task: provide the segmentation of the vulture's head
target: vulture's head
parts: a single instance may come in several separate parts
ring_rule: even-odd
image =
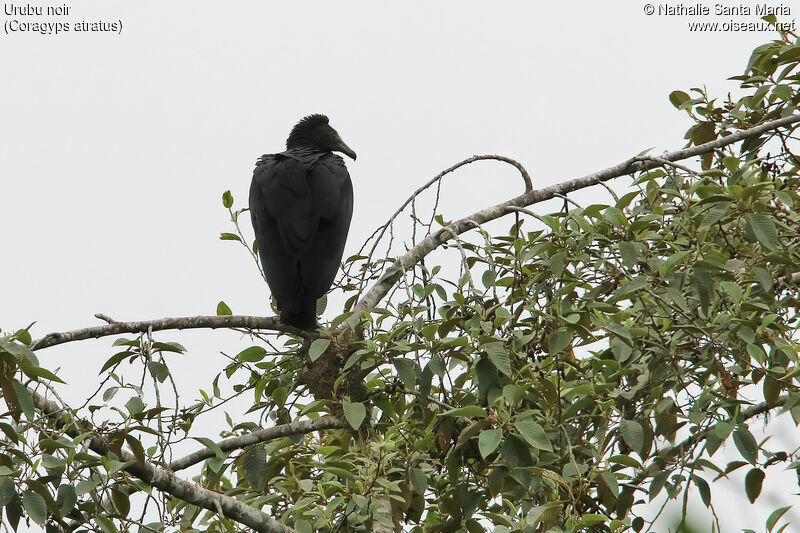
[[[348,156],[354,160],[356,159],[356,153],[346,145],[337,132],[329,124],[329,120],[327,116],[319,114],[314,114],[305,117],[298,122],[292,130],[287,140],[287,149],[298,147],[308,147],[324,151],[335,151],[340,152]]]

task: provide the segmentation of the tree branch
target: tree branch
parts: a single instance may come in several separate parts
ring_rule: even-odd
[[[297,421],[256,431],[242,436],[229,438],[219,442],[218,446],[225,452],[246,447],[255,444],[286,436],[309,433],[327,429],[341,429],[349,426],[348,422],[332,416],[326,416],[317,419]],[[214,451],[208,448],[204,448],[171,462],[168,467],[174,472],[187,468],[215,455]]]
[[[170,472],[147,463],[140,463],[133,454],[122,450],[120,460],[130,463],[124,469],[129,473],[155,488],[159,489],[191,504],[216,512],[220,512],[227,517],[262,533],[294,533],[295,530],[284,525],[258,510],[232,497],[206,489],[179,478]],[[74,421],[68,421],[64,409],[32,389],[28,389],[33,397],[34,405],[40,410],[67,434],[74,438],[80,434]],[[107,456],[111,450],[105,440],[97,435],[87,438],[90,450],[102,456]]]
[[[713,432],[714,426],[694,434],[677,444],[661,450],[654,456],[651,464],[655,464],[662,468],[664,463],[683,453],[689,449],[707,438],[709,434]],[[742,421],[764,414],[776,408],[783,406],[789,398],[788,394],[780,397],[773,403],[762,402],[741,411]],[[650,475],[646,468],[627,483],[629,486],[639,486]]]
[[[277,317],[229,316],[204,316],[167,318],[146,321],[120,322],[115,321],[105,325],[85,328],[66,332],[56,332],[48,334],[32,343],[29,347],[33,350],[41,349],[64,343],[125,333],[145,333],[149,330],[154,331],[176,329],[195,329],[208,328],[212,329],[223,328],[244,328],[258,330],[271,330],[288,333],[307,338],[314,338],[318,335],[281,323]]]
[[[500,204],[486,208],[454,222],[430,235],[397,259],[395,265],[388,270],[383,275],[354,307],[351,315],[338,329],[353,328],[360,322],[363,312],[376,306],[389,292],[405,272],[442,244],[473,227],[498,218],[519,208],[541,202],[615,178],[661,166],[666,162],[678,161],[704,154],[749,138],[755,137],[772,130],[800,122],[800,113],[767,122],[755,127],[737,132],[704,144],[666,153],[658,157],[661,161],[651,159],[643,161],[641,157],[633,157],[616,165],[588,175],[563,182],[543,189],[531,190]]]

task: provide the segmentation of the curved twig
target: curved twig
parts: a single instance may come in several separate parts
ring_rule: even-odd
[[[374,253],[386,232],[395,220],[405,209],[410,204],[412,204],[419,195],[433,185],[441,181],[444,176],[453,172],[461,167],[477,161],[486,160],[495,160],[507,163],[515,167],[520,173],[525,184],[525,192],[533,190],[532,180],[528,172],[522,164],[515,160],[504,156],[493,154],[475,155],[461,161],[442,171],[413,192],[411,196],[402,203],[383,225],[376,229],[366,241],[359,251],[359,254],[363,253],[369,241],[374,239],[374,242],[367,256],[369,261],[371,261]]]
[[[327,429],[342,429],[350,426],[346,421],[332,416],[326,416],[317,419],[297,421],[256,431],[242,436],[228,438],[217,443],[222,452],[226,452],[286,436],[304,434]],[[215,455],[214,451],[206,447],[171,462],[168,467],[174,472],[187,468]]]
[[[114,322],[104,325],[63,332],[53,332],[35,341],[29,346],[33,350],[41,349],[64,343],[125,333],[145,333],[149,330],[155,331],[175,329],[195,329],[242,328],[262,330],[271,330],[288,333],[306,338],[313,338],[318,336],[314,333],[280,323],[277,317],[264,317],[229,315],[227,316],[204,316],[168,318],[144,321],[122,322]]]
[[[394,267],[395,271],[384,275],[374,284],[353,308],[351,316],[338,328],[339,332],[346,327],[353,328],[358,324],[364,311],[376,306],[399,280],[402,273],[411,268],[431,252],[450,239],[449,234],[460,234],[471,228],[473,223],[481,224],[500,217],[508,213],[510,207],[524,207],[551,199],[560,194],[564,194],[592,186],[611,179],[661,166],[667,161],[674,162],[710,152],[718,149],[781,127],[800,122],[800,113],[764,123],[746,130],[737,131],[727,136],[700,145],[665,153],[658,158],[664,161],[644,160],[640,157],[632,157],[616,165],[588,175],[563,182],[543,189],[529,190],[523,194],[499,204],[484,209],[458,220],[428,236],[396,260]]]
[[[533,189],[532,181],[530,175],[522,164],[515,160],[501,155],[475,155],[457,163],[442,171],[419,188],[398,208],[381,228],[383,229],[378,237],[379,241],[385,232],[385,228],[399,216],[399,215],[414,199],[431,186],[448,174],[453,172],[463,166],[482,160],[498,160],[509,164],[518,169],[525,183],[525,191],[527,192]]]

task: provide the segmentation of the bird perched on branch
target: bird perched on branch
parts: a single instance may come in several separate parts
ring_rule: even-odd
[[[268,284],[280,310],[281,322],[310,331],[316,327],[316,301],[330,289],[340,265],[352,215],[353,195],[351,180],[343,159],[332,152],[340,152],[356,160],[356,153],[345,144],[324,115],[314,114],[303,118],[291,131],[284,152],[264,155],[257,161],[250,189],[249,205],[259,253]]]

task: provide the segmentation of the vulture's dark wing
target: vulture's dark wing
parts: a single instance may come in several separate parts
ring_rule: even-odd
[[[353,192],[351,180],[342,158],[335,154],[327,153],[320,158],[310,171],[308,181],[313,201],[312,212],[316,219],[315,245],[310,249],[306,262],[301,263],[301,276],[302,282],[309,292],[319,298],[329,290],[339,269],[349,229],[353,208]]]
[[[256,165],[250,192],[250,210],[260,254],[269,285],[281,308],[292,313],[312,313],[317,299],[328,291],[338,269],[346,239],[353,207],[352,185],[342,158],[333,154],[290,150],[280,154],[263,156]]]

